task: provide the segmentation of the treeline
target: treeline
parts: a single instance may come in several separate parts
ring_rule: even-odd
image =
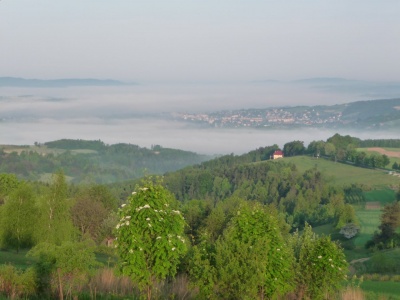
[[[117,226],[117,250],[121,258],[120,264],[123,272],[137,282],[147,299],[151,299],[156,282],[180,272],[185,272],[194,289],[190,291],[190,298],[205,299],[270,299],[289,298],[300,295],[304,298],[317,299],[327,294],[336,295],[347,271],[347,264],[342,250],[327,237],[317,237],[307,225],[302,236],[297,233],[289,234],[288,227],[273,206],[268,206],[252,201],[247,201],[237,198],[228,198],[218,204],[207,217],[203,213],[208,202],[202,201],[188,202],[180,212],[178,202],[161,185],[146,181],[129,198],[125,206],[120,210],[120,221]],[[200,221],[202,228],[197,238],[190,234],[185,237],[182,221],[187,219],[190,231],[196,219]],[[183,258],[184,263],[177,269]]]
[[[0,247],[2,251],[13,251],[28,250],[27,257],[31,262],[25,267],[21,258],[22,267],[10,261],[0,267],[0,295],[12,299],[68,299],[85,297],[90,298],[92,287],[98,290],[99,295],[104,284],[96,280],[96,276],[107,273],[107,268],[96,260],[95,252],[111,254],[109,262],[114,261],[113,249],[101,245],[113,240],[115,226],[118,222],[117,210],[119,203],[116,197],[104,186],[100,185],[80,186],[68,185],[62,172],[54,175],[52,182],[48,184],[27,182],[19,179],[14,174],[0,174]],[[118,288],[116,284],[113,288]]]
[[[302,153],[306,153],[317,157],[322,156],[328,157],[335,161],[350,162],[354,163],[355,165],[373,168],[383,168],[390,164],[390,158],[384,154],[383,155],[376,153],[369,154],[364,151],[357,150],[363,142],[359,139],[348,135],[346,136],[342,136],[336,133],[335,135],[327,139],[327,141],[313,141],[308,145],[307,149],[304,148]],[[379,143],[383,146],[383,139]],[[300,155],[297,152],[296,155]]]
[[[20,149],[20,154],[16,151],[9,153],[0,148],[0,172],[17,174],[20,178],[31,180],[42,180],[42,176],[49,173],[54,173],[61,168],[74,183],[92,182],[99,183],[109,183],[142,177],[148,174],[162,174],[168,171],[180,169],[188,165],[196,164],[209,159],[209,156],[201,155],[191,152],[154,146],[152,149],[142,148],[136,145],[124,144],[106,145],[100,141],[66,140],[45,143],[46,147],[38,144],[33,148],[25,147]]]
[[[289,233],[290,227],[285,221],[285,215],[273,204],[268,205],[231,196],[215,203],[207,199],[178,202],[174,197],[158,180],[145,179],[116,211],[118,202],[105,186],[80,186],[68,185],[63,174],[54,174],[51,184],[30,183],[17,179],[15,175],[0,174],[0,240],[2,249],[29,249],[32,266],[23,271],[11,265],[0,266],[0,293],[15,298],[63,299],[68,298],[110,297],[114,299],[140,296],[146,298],[230,299],[241,297],[256,299],[291,297],[301,294],[306,298],[318,298],[328,294],[337,297],[347,272],[347,265],[342,249],[328,237],[319,237],[312,233],[310,226],[305,226],[304,234]],[[113,270],[103,264],[96,263],[95,252],[101,249],[116,259],[118,267]],[[112,248],[98,248],[102,241],[113,242]]]
[[[69,150],[86,149],[98,151],[102,151],[103,150],[107,147],[105,143],[99,140],[85,140],[77,139],[79,140],[69,139],[63,139],[49,142],[45,142],[44,145],[50,148],[64,149]],[[38,145],[37,143],[34,144]]]
[[[181,169],[185,167],[203,162],[202,168],[222,169],[241,164],[269,160],[274,151],[279,149],[278,145],[262,147],[242,155],[225,155],[216,160],[207,161],[213,157],[181,150],[164,148],[158,145],[153,146],[149,149],[130,144],[121,143],[108,146],[101,141],[72,140],[64,139],[58,141],[48,142],[43,145],[35,143],[36,147],[19,147],[18,151],[10,152],[0,147],[0,172],[17,174],[20,178],[31,180],[43,180],[45,174],[53,173],[62,168],[67,176],[75,183],[89,182],[102,183],[111,183],[143,177],[147,174],[161,174]],[[364,151],[357,150],[357,148],[368,145],[383,147],[394,147],[400,145],[400,140],[369,140],[363,141],[354,137],[336,134],[325,141],[313,141],[306,147],[302,141],[292,141],[285,144],[283,150],[285,156],[308,155],[326,157],[336,161],[351,162],[357,165],[374,168],[383,168],[389,166],[390,160],[386,155],[375,154],[368,154]]]
[[[208,168],[203,164],[193,167],[189,167],[179,171],[165,174],[164,182],[166,187],[172,192],[178,200],[185,201],[199,199],[208,199],[215,208],[219,202],[231,197],[254,201],[267,205],[274,205],[285,217],[285,221],[294,228],[301,226],[306,222],[315,225],[333,222],[339,228],[348,222],[355,222],[354,210],[351,205],[346,203],[346,198],[343,190],[329,186],[318,170],[312,169],[302,173],[298,171],[295,165],[282,162],[278,163],[271,162],[243,164],[235,165],[233,157],[229,157],[231,167],[219,168],[212,167]],[[208,165],[217,165],[228,158],[215,159],[215,164],[207,162]]]
[[[60,172],[54,175],[50,184],[32,183],[20,180],[14,174],[0,174],[0,220],[1,224],[0,233],[0,245],[6,248],[10,247],[17,249],[31,247],[40,242],[49,242],[57,244],[64,240],[72,240],[76,238],[89,238],[99,244],[111,235],[116,219],[116,213],[119,203],[118,198],[113,195],[109,188],[103,185],[86,185],[76,186],[67,184],[64,174]]]
[[[400,139],[369,139],[365,140],[361,140],[359,143],[359,147],[376,147],[395,148],[400,148]]]

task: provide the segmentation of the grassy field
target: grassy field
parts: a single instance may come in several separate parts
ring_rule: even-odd
[[[359,221],[360,229],[361,227],[360,234],[356,237],[355,242],[356,247],[363,247],[367,241],[371,239],[374,232],[378,230],[380,223],[381,210],[383,206],[394,201],[395,199],[395,191],[388,189],[384,189],[380,190],[375,190],[369,191],[364,193],[367,202],[377,202],[381,204],[381,207],[376,209],[366,209],[365,204],[354,206],[356,211],[356,215]]]
[[[379,228],[380,222],[381,210],[385,204],[393,202],[395,199],[395,191],[388,189],[383,189],[379,190],[372,190],[364,193],[367,202],[359,205],[354,205],[356,215],[359,222],[360,229],[360,233],[355,237],[354,241],[355,249],[351,250],[345,250],[346,257],[349,261],[366,257],[370,257],[372,253],[364,247],[367,241],[371,240],[373,235]],[[333,239],[338,231],[330,224],[325,224],[325,225],[313,227],[313,231],[318,234],[331,235]],[[381,206],[374,209],[367,209],[365,205],[369,202],[373,202],[380,203]]]
[[[11,264],[20,269],[25,269],[31,266],[36,262],[35,258],[25,256],[29,250],[23,249],[17,253],[15,250],[0,250],[0,265],[5,264]],[[102,253],[96,253],[96,258],[98,262],[105,266],[112,267],[116,264],[116,257],[112,256]]]
[[[21,250],[18,254],[16,251],[12,250],[9,251],[5,250],[1,250],[0,253],[0,265],[3,264],[11,264],[18,268],[25,269],[34,264],[35,260],[32,258],[27,258],[26,256],[26,252],[27,254],[28,250]]]
[[[301,172],[316,167],[332,184],[339,185],[345,185],[351,183],[362,184],[374,188],[384,188],[390,186],[398,186],[400,183],[400,177],[390,176],[387,172],[379,170],[368,169],[340,163],[336,163],[332,161],[320,158],[318,159],[307,156],[297,156],[293,157],[287,157],[281,160],[283,162],[293,162]]]
[[[361,285],[362,290],[367,293],[367,299],[387,299],[400,300],[400,282],[382,281],[364,281]],[[385,296],[385,298],[382,297]]]

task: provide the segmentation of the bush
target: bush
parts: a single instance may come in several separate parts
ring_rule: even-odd
[[[350,239],[352,240],[343,241],[339,244],[344,248],[342,249],[349,250],[353,250],[357,247],[356,246],[354,242],[354,239]]]
[[[387,273],[394,273],[396,272],[398,268],[396,260],[383,253],[378,253],[374,255],[373,255],[370,260],[366,262],[368,272],[373,273],[378,273],[382,274]]]
[[[36,284],[35,280],[36,276],[34,271],[31,267],[24,272],[18,269],[11,265],[2,265],[0,268],[0,292],[8,297],[8,298],[13,299],[24,297],[27,297],[36,293]]]

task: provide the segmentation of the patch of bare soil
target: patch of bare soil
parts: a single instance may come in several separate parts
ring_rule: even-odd
[[[384,154],[388,156],[389,157],[393,157],[400,158],[400,150],[399,152],[393,151],[388,151],[382,148],[376,147],[372,147],[374,148],[369,148],[366,150],[370,151],[374,151],[379,153],[383,155]]]
[[[366,202],[365,207],[366,210],[378,210],[382,207],[381,206],[380,202]]]

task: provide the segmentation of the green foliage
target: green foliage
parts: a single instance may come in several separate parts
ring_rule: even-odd
[[[396,198],[396,201],[400,202],[400,184],[396,193],[396,197],[395,195]]]
[[[344,186],[345,201],[346,203],[355,204],[359,204],[365,202],[365,196],[363,190],[363,186],[360,184],[351,184],[345,187]]]
[[[118,204],[118,199],[114,197],[108,188],[103,185],[92,185],[81,189],[80,189],[74,197],[75,201],[71,209],[71,216],[75,227],[80,231],[81,237],[90,238],[98,243],[108,236],[111,236],[111,232],[107,228],[111,219],[107,218],[114,212],[116,212]],[[114,222],[112,227],[114,228],[117,222]]]
[[[120,256],[120,267],[123,274],[128,276],[143,289],[147,288],[148,297],[152,286],[155,280],[160,280],[176,274],[178,265],[181,258],[185,253],[187,249],[187,243],[184,237],[184,231],[185,221],[177,207],[177,203],[172,194],[162,187],[160,182],[153,183],[150,179],[142,181],[141,187],[139,185],[120,210],[120,221],[116,227],[117,245],[116,243],[117,250]]]
[[[348,224],[353,223],[357,223],[357,221],[354,208],[352,205],[348,204],[343,204],[337,208],[337,221],[336,226],[337,230],[342,228]]]
[[[19,181],[16,175],[12,174],[0,174],[0,205],[4,203],[5,199],[6,196],[13,190],[18,187],[19,183]]]
[[[72,150],[77,149],[87,149],[99,151],[103,150],[107,147],[106,146],[103,141],[97,140],[90,141],[88,140],[83,140],[63,139],[55,141],[43,143],[49,148],[55,148]]]
[[[19,251],[21,247],[31,247],[34,243],[34,232],[36,219],[38,212],[35,202],[35,196],[30,185],[26,183],[20,183],[18,187],[13,190],[9,195],[5,204],[0,208],[1,238],[2,245],[6,247],[11,247]]]
[[[280,231],[277,218],[271,215],[267,208],[261,204],[242,202],[229,224],[215,244],[210,239],[206,232],[200,243],[192,248],[192,258],[190,262],[189,269],[193,284],[200,288],[200,297],[205,298],[213,296],[218,298],[231,299],[240,295],[242,299],[254,299],[260,297],[266,297],[270,298],[278,295],[282,295],[291,288],[292,276],[291,268],[293,260],[292,252],[286,245]]]
[[[217,241],[216,248],[216,257],[215,255],[219,292],[223,298],[231,298],[240,295],[244,298],[253,299],[262,294],[268,298],[283,294],[291,289],[292,271],[291,273],[292,257],[292,253],[285,243],[279,228],[277,219],[269,213],[265,207],[259,204],[244,204],[239,207],[236,217],[234,216],[229,227],[225,230],[223,236]]]
[[[36,231],[36,238],[38,242],[46,242],[58,245],[65,241],[73,241],[75,233],[71,219],[70,210],[72,203],[68,198],[68,187],[63,173],[59,172],[53,176],[53,181],[45,195],[39,199],[40,208],[40,213]]]
[[[71,293],[76,294],[81,290],[84,284],[88,282],[88,276],[94,267],[98,265],[92,247],[85,243],[62,242],[61,245],[57,245],[46,243],[40,243],[31,250],[27,255],[38,259],[35,267],[38,275],[40,292],[45,295],[52,294],[58,294],[61,300],[64,294],[71,296]]]
[[[348,149],[349,144],[350,145],[354,145],[354,147],[357,147],[359,144],[361,140],[357,138],[349,136],[350,135],[342,136],[341,135],[336,133],[336,134],[331,137],[327,139],[327,143],[332,143],[338,151],[338,149]]]
[[[379,227],[380,232],[376,233],[373,238],[373,242],[368,244],[369,248],[370,247],[374,246],[380,249],[387,248],[392,248],[397,247],[400,243],[400,235],[396,231],[400,224],[400,202],[393,202],[395,203],[385,205],[380,219],[381,223]]]
[[[321,140],[319,141],[313,141],[308,145],[307,150],[306,152],[311,155],[314,156],[318,157],[323,154],[324,154],[325,142]]]
[[[329,179],[329,184],[337,186],[347,186],[352,183],[362,185],[364,189],[379,188],[386,188],[390,185],[398,185],[398,177],[394,176],[388,176],[388,174],[379,170],[356,167],[357,166],[341,163],[335,163],[331,161],[323,159],[319,159],[303,156],[298,156],[294,157],[288,157],[283,161],[278,163],[288,163],[295,164],[300,173],[315,167],[324,175],[325,178]]]
[[[188,271],[190,278],[192,288],[199,288],[199,299],[209,299],[214,293],[214,287],[217,282],[216,274],[217,276],[217,270],[215,267],[215,244],[211,242],[206,233],[203,233],[201,241],[196,245],[189,250],[187,259],[188,261]]]
[[[389,273],[392,274],[396,273],[400,273],[400,269],[399,256],[395,258],[391,256],[381,252],[377,252],[371,257],[370,261],[366,262],[367,268],[368,273],[376,273],[385,274]]]
[[[359,142],[359,147],[367,148],[370,147],[375,147],[394,148],[400,148],[400,139],[367,139]]]
[[[18,269],[11,265],[7,264],[8,265],[0,265],[0,293],[8,297],[8,299],[13,299],[26,298],[32,296],[36,293],[36,275],[34,269],[30,268],[24,271]]]
[[[366,300],[384,299],[393,300],[400,300],[399,291],[399,282],[394,282],[388,281],[386,282],[382,281],[378,281],[364,280],[361,286],[362,290],[365,292]]]
[[[296,262],[295,265],[295,278],[297,289],[296,294],[300,299],[304,298],[317,299],[323,299],[326,294],[332,294],[339,289],[342,281],[345,280],[347,271],[347,263],[342,249],[327,236],[317,237],[312,231],[311,227],[307,223],[301,236],[297,231],[290,240],[293,249]]]
[[[293,142],[286,143],[284,146],[283,151],[286,157],[287,156],[294,156],[303,154],[305,151],[304,142],[302,141],[291,141]]]
[[[79,230],[82,237],[90,237],[93,241],[101,242],[102,237],[103,238],[101,230],[103,221],[108,217],[108,213],[103,204],[99,202],[92,198],[83,197],[78,199],[77,199],[75,203],[71,209],[71,215],[73,223],[78,230]]]
[[[44,174],[53,173],[62,168],[66,175],[70,176],[74,183],[94,183],[108,183],[142,177],[148,173],[155,174],[161,174],[179,169],[193,164],[202,162],[212,157],[181,150],[163,148],[159,146],[152,149],[142,148],[136,145],[125,144],[106,145],[100,141],[69,140],[65,139],[34,146],[20,147],[16,146],[10,149],[11,153],[0,151],[0,172],[13,173],[25,179],[34,180],[40,180]]]
[[[186,231],[192,239],[197,239],[200,229],[203,224],[203,222],[207,217],[210,213],[211,209],[211,206],[209,202],[202,200],[192,200],[185,203],[182,208],[182,212],[185,217],[188,227]]]

